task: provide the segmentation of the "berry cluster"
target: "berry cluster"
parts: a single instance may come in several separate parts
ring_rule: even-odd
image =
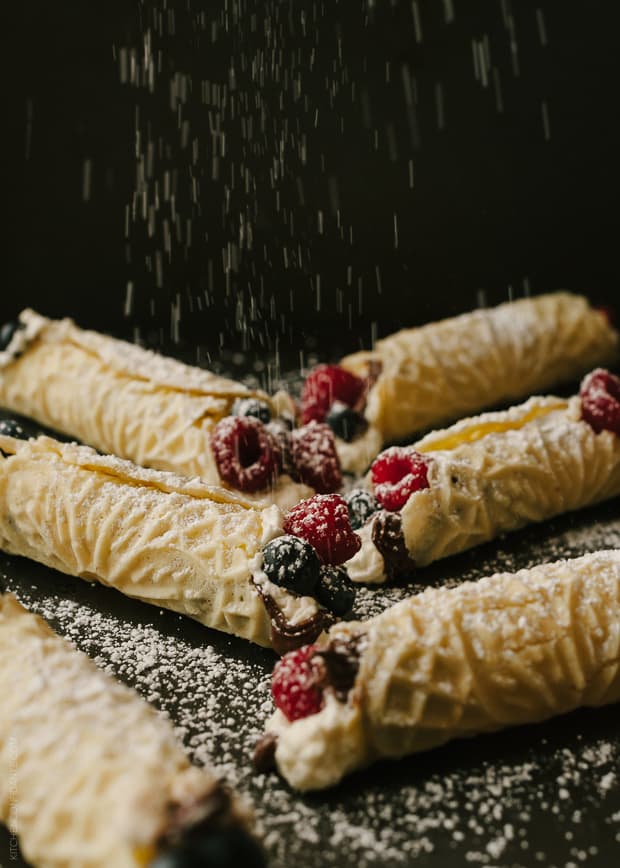
[[[263,569],[269,580],[295,594],[313,596],[323,606],[339,616],[349,613],[354,601],[354,594],[346,570],[340,565],[359,550],[361,541],[351,528],[346,502],[339,495],[329,494],[316,496],[298,504],[286,515],[284,525],[285,534],[269,542],[263,550]]]
[[[257,399],[239,399],[233,406],[236,415],[226,417],[216,424],[211,435],[211,448],[222,480],[240,491],[254,493],[273,485],[278,474],[284,472],[310,486],[320,493],[331,493],[342,486],[342,477],[333,434],[328,425],[312,422],[292,431],[285,422],[271,419],[271,413],[267,404]]]
[[[365,429],[367,423],[359,410],[362,404],[367,386],[366,381],[337,365],[318,365],[307,377],[301,394],[301,414],[303,423],[318,422],[325,422],[335,435],[346,441],[351,441]]]

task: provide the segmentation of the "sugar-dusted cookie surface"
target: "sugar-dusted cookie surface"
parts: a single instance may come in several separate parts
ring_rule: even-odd
[[[158,853],[188,846],[188,835],[205,847],[214,835],[220,844],[231,836],[247,841],[247,854],[254,854],[253,866],[263,864],[257,846],[246,837],[244,813],[211,771],[192,766],[174,734],[173,726],[135,693],[98,669],[90,659],[53,632],[43,620],[24,609],[12,595],[0,595],[0,818],[18,835],[24,855],[40,868],[138,868],[156,863]]]
[[[411,574],[416,568],[483,543],[507,532],[603,501],[620,494],[620,438],[610,416],[608,430],[588,416],[587,405],[591,395],[617,417],[617,427],[620,431],[620,404],[613,393],[617,378],[601,369],[585,378],[580,395],[567,400],[538,396],[507,410],[464,419],[447,429],[434,431],[410,447],[393,447],[380,454],[372,466],[368,481],[381,506],[360,529],[362,549],[349,564],[349,572],[355,581],[381,582],[398,572]],[[398,543],[406,559],[397,563]],[[600,378],[608,385],[596,392]]]
[[[499,403],[521,398],[583,375],[592,367],[611,363],[618,354],[618,335],[603,312],[593,308],[585,297],[563,291],[506,303],[494,308],[478,310],[417,328],[405,329],[378,342],[372,351],[357,353],[341,360],[342,367],[368,383],[364,415],[369,428],[350,442],[338,440],[339,452],[344,468],[361,474],[386,442],[411,438],[415,433]]]
[[[236,400],[254,398],[275,412],[276,407],[265,393],[250,390],[239,383],[117,339],[79,328],[70,320],[50,320],[26,309],[20,316],[18,328],[7,348],[0,352],[0,405],[33,418],[45,425],[86,443],[105,453],[114,454],[145,466],[200,478],[211,484],[224,485],[211,445],[212,434],[217,423],[231,414]],[[286,509],[313,491],[283,473],[272,487],[266,482],[256,496],[271,499]]]
[[[320,632],[324,612],[313,597],[295,595],[280,587],[271,589],[272,594],[261,594],[251,579],[259,569],[263,547],[282,532],[282,516],[277,506],[244,499],[225,489],[163,471],[147,470],[115,457],[99,455],[89,447],[61,443],[45,436],[27,442],[0,435],[0,548],[10,553],[25,556],[65,573],[109,585],[130,596],[191,616],[209,627],[231,633],[263,645],[272,645],[278,632],[290,630],[303,643],[305,624],[315,636]]]
[[[381,757],[397,757],[438,746],[450,740],[515,725],[540,721],[582,706],[598,706],[620,700],[620,551],[603,551],[572,560],[559,561],[514,573],[498,574],[452,588],[430,589],[399,603],[369,621],[336,625],[319,647],[280,662],[277,667],[290,666],[286,679],[282,679],[278,710],[267,725],[267,731],[275,740],[275,764],[291,785],[302,790],[323,788],[337,783],[344,775]],[[302,708],[297,697],[305,692],[308,699]]]

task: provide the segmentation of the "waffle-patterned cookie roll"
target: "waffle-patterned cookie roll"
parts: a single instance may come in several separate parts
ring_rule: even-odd
[[[390,447],[375,460],[371,469],[372,504],[359,531],[363,543],[360,551],[347,566],[354,581],[379,582],[394,576],[410,574],[414,569],[485,542],[500,534],[620,495],[620,379],[599,368],[584,379],[579,395],[566,401],[556,398],[536,398],[504,412],[486,414],[461,421],[451,428],[431,433],[412,447]]]
[[[175,738],[173,726],[130,689],[99,670],[91,660],[53,632],[42,619],[26,611],[11,594],[0,596],[0,817],[19,838],[24,856],[39,868],[139,868],[144,865],[159,868],[189,864],[213,864],[210,857],[220,855],[217,865],[265,865],[259,846],[247,832],[245,811],[209,770],[193,767]]]
[[[285,509],[317,491],[336,490],[340,483],[339,468],[334,481],[323,479],[304,458],[306,452],[290,441],[288,426],[295,411],[291,400],[282,392],[271,399],[236,382],[112,338],[76,327],[71,320],[52,321],[26,309],[16,322],[0,329],[0,405],[108,453],[117,455],[145,466],[178,473],[276,502]]]
[[[282,652],[314,639],[333,618],[326,607],[341,613],[322,592],[322,568],[313,546],[291,533],[284,535],[279,507],[246,500],[226,490],[161,471],[143,469],[115,457],[99,455],[89,447],[64,444],[47,437],[23,441],[0,433],[0,548],[10,553],[25,556],[65,573],[109,585],[130,596],[188,615],[209,627],[234,634]],[[342,499],[337,495],[317,495],[318,499]],[[339,507],[349,519],[344,500]],[[348,525],[354,544],[360,544]],[[350,548],[341,557],[349,557]]]
[[[292,652],[281,660],[274,671],[272,687],[277,708],[254,758],[258,767],[266,770],[272,760],[291,786],[305,791],[335,785],[344,775],[382,757],[398,757],[439,746],[453,739],[544,720],[583,706],[599,706],[620,700],[620,551],[605,551],[572,560],[560,561],[511,574],[499,574],[453,588],[429,589],[396,605],[367,622],[335,625],[324,642]]]
[[[618,352],[618,336],[604,312],[592,308],[584,297],[560,292],[503,304],[495,308],[479,310],[417,328],[405,329],[377,343],[373,350],[345,357],[338,366],[320,366],[308,376],[301,401],[305,421],[326,419],[338,436],[337,447],[344,470],[362,474],[386,442],[410,438],[414,433],[498,403],[521,398],[559,383],[577,378],[596,365],[610,364]]]

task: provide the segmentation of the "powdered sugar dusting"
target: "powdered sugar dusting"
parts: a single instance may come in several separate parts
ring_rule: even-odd
[[[269,685],[274,655],[225,636],[216,635],[187,620],[143,606],[103,589],[61,577],[52,587],[48,570],[26,562],[2,557],[1,572],[23,602],[40,613],[108,671],[136,686],[140,693],[173,719],[178,733],[198,763],[209,762],[252,803],[273,866],[304,865],[402,865],[443,866],[448,864],[502,866],[584,864],[578,856],[592,846],[609,847],[620,834],[620,794],[616,777],[620,746],[617,736],[620,711],[616,708],[582,712],[549,724],[462,742],[394,764],[384,763],[358,774],[336,790],[308,798],[295,795],[274,775],[253,775],[250,765],[251,752],[273,707]],[[380,593],[367,590],[358,612],[381,608],[406,595],[406,588],[382,588]],[[580,544],[578,529],[558,535],[558,547]],[[495,554],[494,568],[507,568],[512,556]],[[620,533],[613,521],[596,539]],[[596,840],[591,833],[591,824],[596,823]],[[488,552],[483,565],[492,560]]]
[[[334,790],[300,798],[274,775],[253,775],[250,765],[251,752],[273,707],[269,686],[274,654],[207,629],[189,620],[128,599],[108,589],[63,577],[40,566],[0,554],[0,575],[24,603],[39,612],[107,670],[133,686],[171,718],[196,761],[210,761],[252,804],[273,868],[339,866],[400,866],[415,863],[416,868],[446,868],[483,865],[492,868],[576,868],[581,865],[612,864],[620,838],[620,790],[617,773],[620,750],[620,707],[581,711],[541,726],[526,727],[451,745],[395,763],[383,763],[356,775]],[[620,548],[620,521],[617,500],[598,507],[534,526],[419,571],[410,582],[373,588],[358,586],[353,617],[366,618],[428,585],[449,584],[606,548]],[[9,842],[0,832],[0,862],[8,860]]]

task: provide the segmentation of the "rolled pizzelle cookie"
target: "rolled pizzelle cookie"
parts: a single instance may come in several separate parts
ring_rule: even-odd
[[[498,574],[454,588],[428,589],[364,623],[337,624],[320,644],[290,654],[277,664],[273,684],[278,709],[267,724],[267,734],[256,753],[264,764],[269,756],[289,783],[302,791],[335,785],[344,775],[382,757],[398,757],[442,745],[450,740],[521,724],[538,722],[583,706],[599,706],[620,700],[620,551],[604,551],[572,560],[560,561],[511,574]]]
[[[505,303],[495,308],[478,310],[417,328],[404,329],[376,343],[372,351],[356,353],[341,360],[340,366],[360,380],[360,391],[348,383],[343,388],[337,376],[329,389],[318,384],[318,391],[345,403],[356,398],[367,427],[349,421],[349,442],[339,437],[337,447],[343,469],[362,474],[385,443],[409,438],[415,433],[495,404],[519,398],[581,376],[594,366],[611,363],[618,353],[619,338],[604,312],[592,308],[586,298],[564,291]],[[347,419],[336,414],[334,428],[341,433]],[[309,408],[312,418],[321,419],[326,408],[316,404],[317,412]],[[307,390],[311,402],[317,391],[307,380]],[[364,406],[363,383],[368,385]]]
[[[25,441],[0,434],[0,549],[30,558],[62,572],[109,585],[132,597],[188,615],[207,626],[283,651],[314,639],[333,618],[309,593],[295,593],[269,580],[263,571],[263,550],[282,534],[282,514],[277,506],[247,500],[224,489],[162,471],[148,470],[111,456],[101,456],[89,447],[61,443],[45,436]]]
[[[0,596],[0,817],[19,838],[24,856],[39,868],[140,868],[173,868],[193,856],[197,864],[209,864],[209,854],[219,854],[225,860],[216,864],[262,866],[264,861],[257,843],[248,835],[246,813],[210,770],[193,767],[174,735],[173,726],[130,689],[99,670],[91,660],[53,632],[43,620],[24,609],[10,593]]]
[[[0,404],[92,446],[105,453],[115,454],[144,466],[202,478],[205,482],[238,490],[243,488],[223,478],[211,442],[216,425],[231,415],[236,401],[253,400],[262,406],[262,411],[274,417],[287,403],[283,392],[273,398],[235,382],[123,341],[77,327],[70,319],[51,320],[25,309],[0,344]],[[272,500],[286,510],[314,490],[292,479],[269,454],[243,492]],[[263,445],[268,452],[274,446],[261,421],[253,417],[248,463],[256,459]]]
[[[620,438],[615,430],[596,429],[584,416],[583,403],[597,376],[620,382],[607,372],[599,371],[584,380],[581,394],[566,401],[550,397],[536,397],[505,412],[491,413],[466,419],[445,430],[433,432],[411,447],[392,447],[380,455],[373,464],[370,475],[377,498],[386,509],[375,512],[359,530],[363,547],[347,565],[352,580],[363,582],[381,582],[492,539],[502,533],[567,512],[595,504],[620,494]],[[618,432],[620,428],[620,403],[607,391],[602,399],[618,410]]]

